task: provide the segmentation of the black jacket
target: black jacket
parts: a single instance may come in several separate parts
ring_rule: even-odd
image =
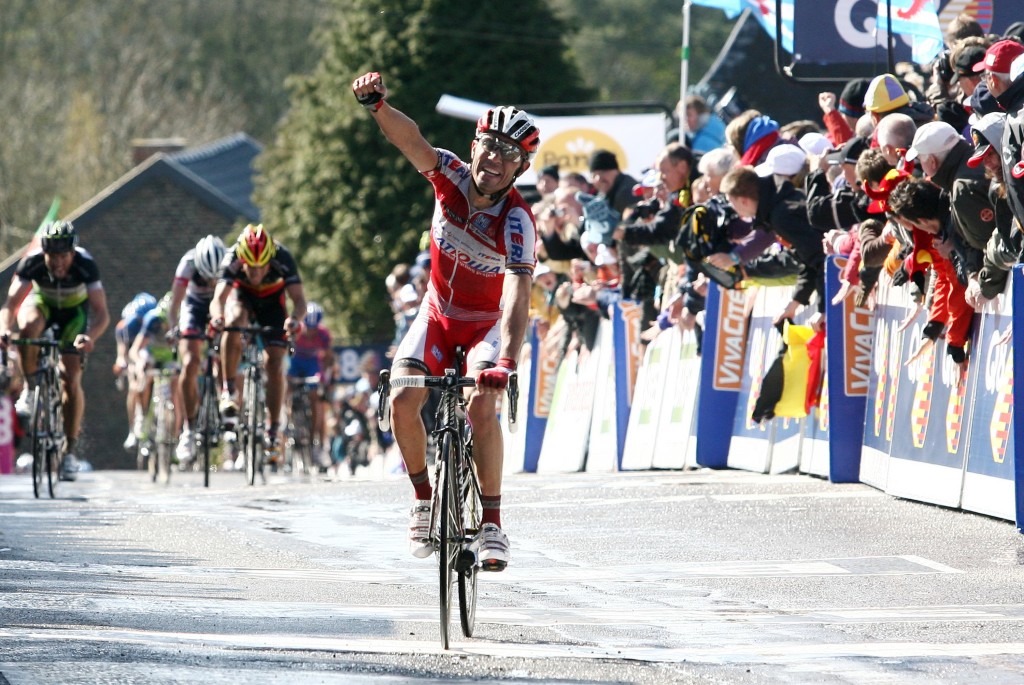
[[[1024,225],[1024,179],[1014,179],[1011,172],[1015,164],[1021,162],[1022,148],[1024,144],[1024,78],[1018,78],[1008,89],[997,98],[998,103],[1007,113],[1002,140],[1002,163],[1009,207],[1017,221]]]

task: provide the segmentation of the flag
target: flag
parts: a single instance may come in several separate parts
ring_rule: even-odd
[[[724,11],[729,19],[733,19],[740,14],[744,8],[745,4],[744,0],[691,0],[691,4],[701,6],[717,9]]]
[[[888,13],[891,5],[891,34],[910,37],[912,45],[912,60],[920,65],[926,63],[938,56],[943,44],[943,35],[939,24],[936,0],[878,0],[877,27],[879,31],[886,31],[890,25]]]
[[[729,19],[733,19],[745,9],[749,9],[772,39],[776,41],[776,19],[775,14],[776,0],[690,0],[691,4],[723,10]],[[781,0],[782,19],[782,46],[787,52],[793,53],[793,32],[794,0]]]
[[[57,219],[61,202],[59,196],[55,196],[47,213],[35,232],[35,236],[40,237],[48,224]]]
[[[39,247],[42,236],[48,224],[57,219],[61,202],[59,196],[55,196],[46,215],[39,225],[28,245],[27,250],[31,251]]]

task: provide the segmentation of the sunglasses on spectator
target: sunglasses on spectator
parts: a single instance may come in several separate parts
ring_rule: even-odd
[[[498,152],[504,161],[518,163],[522,161],[523,157],[523,152],[518,146],[502,141],[491,135],[483,134],[476,138],[477,142],[481,145],[486,152]]]

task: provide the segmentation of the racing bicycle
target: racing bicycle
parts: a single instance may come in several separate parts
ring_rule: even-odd
[[[37,369],[30,378],[32,388],[30,396],[30,411],[27,433],[31,441],[33,487],[35,498],[42,498],[44,477],[50,499],[57,496],[60,464],[66,444],[64,429],[63,398],[63,386],[59,371],[60,341],[54,339],[53,330],[49,328],[43,337],[17,339],[10,341],[19,346],[35,346],[39,348]]]
[[[476,387],[476,379],[460,375],[465,365],[462,347],[456,349],[456,369],[446,369],[444,376],[403,376],[392,379],[388,370],[381,371],[377,390],[379,394],[377,416],[382,431],[390,430],[390,392],[392,387],[426,387],[440,390],[436,426],[433,432],[437,447],[434,469],[434,486],[431,504],[431,542],[438,557],[440,620],[440,634],[444,649],[449,649],[449,628],[452,604],[453,578],[457,587],[460,623],[463,635],[471,638],[474,630],[477,599],[477,578],[480,568],[475,543],[481,524],[482,509],[480,484],[473,456],[472,428],[467,419],[467,400],[463,389]],[[517,374],[510,375],[507,391],[509,402],[508,416],[510,429],[514,431],[518,398]]]
[[[245,337],[241,365],[244,381],[238,430],[239,444],[246,466],[246,477],[248,485],[255,485],[257,473],[265,484],[266,478],[264,471],[264,430],[266,414],[266,400],[265,373],[262,356],[264,345],[263,336],[282,333],[280,328],[258,326],[225,326],[223,331],[242,333]]]

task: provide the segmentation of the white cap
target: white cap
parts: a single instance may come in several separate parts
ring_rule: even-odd
[[[820,155],[833,149],[831,142],[825,136],[820,133],[811,131],[800,137],[798,144],[807,154]]]
[[[906,160],[911,161],[922,155],[935,155],[947,152],[953,148],[962,138],[952,126],[945,122],[934,121],[925,124],[917,129],[913,142],[906,155]]]
[[[399,293],[399,298],[402,303],[407,304],[415,302],[419,299],[419,295],[414,285],[409,282],[402,287]]]
[[[1017,57],[1012,61],[1009,74],[1011,81],[1016,81],[1024,72],[1024,54]]]
[[[551,272],[551,269],[547,265],[542,263],[538,263],[533,273],[533,277],[536,278]]]
[[[758,175],[763,177],[775,174],[786,176],[792,176],[798,173],[804,166],[807,160],[807,154],[801,147],[791,144],[782,144],[772,148],[769,152],[765,162],[755,167],[755,171]]]
[[[594,262],[596,266],[603,266],[615,263],[615,259],[606,245],[600,243],[597,247],[597,251]]]

